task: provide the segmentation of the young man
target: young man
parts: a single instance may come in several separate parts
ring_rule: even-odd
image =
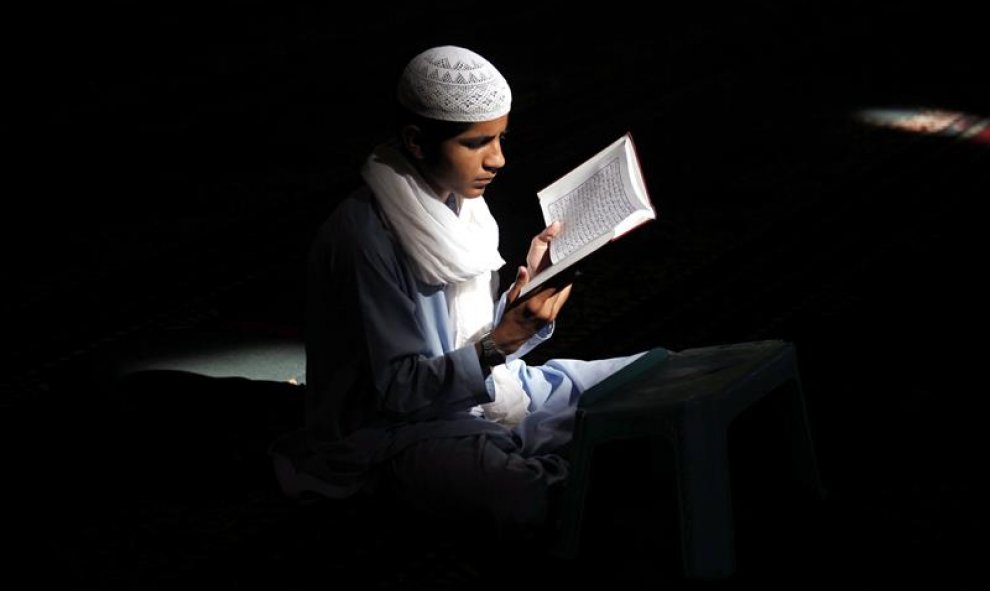
[[[540,367],[528,366],[520,357],[549,337],[572,288],[548,288],[513,306],[522,286],[546,264],[547,245],[560,228],[554,224],[533,238],[525,266],[518,268],[514,284],[498,298],[498,269],[505,264],[498,251],[498,227],[484,200],[485,190],[506,163],[502,147],[509,119],[512,91],[493,64],[468,49],[444,45],[424,51],[409,62],[398,84],[399,122],[396,140],[376,147],[361,171],[366,184],[339,205],[317,236],[310,255],[307,312],[307,424],[292,453],[295,469],[318,478],[322,493],[339,497],[382,487],[424,512],[484,519],[511,530],[538,528],[546,521],[548,491],[566,479],[568,462],[558,453],[570,440],[574,410],[580,393],[639,356],[593,361],[553,360]]]

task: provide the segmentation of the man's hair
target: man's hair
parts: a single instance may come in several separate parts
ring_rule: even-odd
[[[421,116],[396,103],[395,123],[394,128],[397,137],[401,139],[402,129],[408,125],[415,125],[420,131],[420,142],[428,157],[436,156],[441,143],[462,133],[471,127],[472,122],[461,122],[432,119]]]

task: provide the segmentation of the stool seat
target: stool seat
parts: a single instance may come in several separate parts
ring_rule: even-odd
[[[787,382],[793,383],[790,396],[794,469],[798,478],[820,496],[824,495],[811,438],[794,345],[783,340],[767,340],[688,349],[680,351],[654,350],[584,393],[576,413],[575,430],[570,456],[572,470],[562,499],[555,553],[564,558],[577,557],[595,447],[612,440],[636,437],[665,438],[673,447],[684,575],[689,578],[723,578],[735,572],[735,562],[727,442],[728,427],[739,413]]]

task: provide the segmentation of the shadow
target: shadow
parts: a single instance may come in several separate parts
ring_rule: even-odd
[[[236,377],[216,378],[177,370],[146,370],[127,375],[117,382],[112,396],[120,403],[119,446],[111,452],[122,462],[132,467],[127,480],[138,479],[149,487],[180,494],[207,495],[236,489],[255,488],[273,489],[274,483],[270,460],[265,452],[272,440],[280,434],[302,424],[305,386]]]
[[[46,396],[37,399],[23,421],[16,426],[18,440],[30,443],[32,461],[25,467],[25,477],[35,483],[34,503],[56,512],[113,505],[120,497],[204,499],[253,491],[275,492],[277,488],[267,448],[278,435],[303,424],[305,385],[237,377],[211,377],[186,371],[150,369],[115,376],[95,361],[61,373]],[[71,499],[63,499],[64,490],[72,490]]]
[[[95,360],[62,372],[52,386],[3,431],[10,449],[20,450],[7,465],[5,506],[15,509],[5,521],[5,533],[15,546],[9,562],[33,581],[45,580],[60,586],[96,588],[169,587],[172,579],[180,588],[190,581],[227,576],[231,552],[270,552],[269,544],[283,543],[291,508],[278,489],[266,448],[277,435],[302,424],[305,386],[236,377],[217,378],[176,370],[146,370],[128,374],[108,381]],[[250,578],[258,569],[244,568],[243,576]],[[265,566],[277,577],[278,563]]]

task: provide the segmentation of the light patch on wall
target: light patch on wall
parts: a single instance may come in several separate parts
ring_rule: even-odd
[[[919,134],[955,137],[983,144],[990,144],[990,119],[958,111],[933,108],[873,108],[857,111],[856,118],[860,121],[871,125]]]

